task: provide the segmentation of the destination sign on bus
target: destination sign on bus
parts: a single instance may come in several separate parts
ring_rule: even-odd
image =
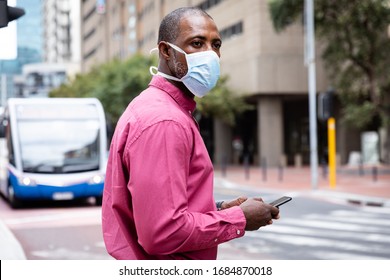
[[[98,114],[96,106],[92,105],[87,106],[83,105],[55,104],[48,105],[34,104],[22,105],[17,105],[16,111],[18,120],[45,119],[98,119]]]

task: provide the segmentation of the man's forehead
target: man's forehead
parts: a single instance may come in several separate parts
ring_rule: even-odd
[[[186,39],[182,37],[201,36],[205,36],[210,33],[214,36],[219,38],[219,33],[216,25],[212,18],[206,15],[196,14],[188,14],[182,18],[179,24],[179,36],[182,39]]]

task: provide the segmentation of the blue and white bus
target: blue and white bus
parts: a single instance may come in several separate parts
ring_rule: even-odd
[[[34,200],[69,200],[83,198],[94,197],[97,204],[101,204],[106,164],[107,148],[106,122],[102,105],[97,99],[91,98],[10,98],[2,117],[0,117],[0,191],[8,200],[12,207],[18,207],[23,201]]]

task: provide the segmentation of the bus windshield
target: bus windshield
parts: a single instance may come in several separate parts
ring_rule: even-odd
[[[60,119],[62,120],[51,119],[47,120],[37,119],[29,120],[23,119],[18,121],[18,131],[20,138],[20,147],[23,171],[31,173],[67,173],[99,170],[99,119]]]

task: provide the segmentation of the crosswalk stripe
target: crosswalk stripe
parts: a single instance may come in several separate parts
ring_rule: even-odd
[[[300,246],[319,247],[324,247],[348,251],[367,252],[378,254],[389,254],[389,249],[384,247],[379,244],[375,245],[371,244],[367,245],[361,244],[357,242],[353,242],[347,241],[324,238],[313,236],[306,236],[279,234],[276,237],[274,233],[262,232],[262,239],[266,239],[270,241],[292,245]]]
[[[358,210],[335,210],[325,214],[318,214],[316,213],[304,215],[300,218],[285,218],[275,221],[273,225],[262,228],[258,231],[246,232],[245,236],[249,239],[244,243],[238,245],[239,247],[254,253],[262,254],[266,253],[267,244],[271,242],[274,251],[281,253],[280,249],[285,250],[286,246],[299,247],[306,247],[305,251],[308,258],[317,259],[349,259],[353,260],[366,259],[388,259],[390,255],[390,221],[387,211],[366,211],[366,209],[359,208]],[[285,253],[289,258],[293,258],[293,251],[289,251]],[[275,248],[275,244],[279,244],[281,249]],[[306,249],[308,248],[315,248],[315,250]]]
[[[11,225],[24,224],[42,222],[50,222],[60,220],[68,219],[72,220],[80,218],[82,218],[99,217],[100,213],[100,210],[98,210],[92,209],[94,210],[85,211],[78,213],[80,212],[70,212],[62,213],[46,214],[30,216],[28,216],[20,218],[12,218],[6,219],[4,220],[6,224]]]
[[[339,230],[359,232],[372,233],[383,232],[385,228],[381,227],[365,226],[364,225],[352,224],[347,223],[347,221],[344,222],[340,221],[335,221],[313,220],[303,220],[289,219],[285,218],[283,223],[295,226],[299,226],[313,228],[321,228],[329,230]],[[390,234],[390,228],[384,232]]]
[[[367,254],[352,253],[348,253],[332,252],[321,250],[313,250],[311,253],[312,256],[318,259],[327,260],[367,260]],[[386,260],[389,258],[383,257],[370,256],[370,260]]]
[[[357,217],[351,216],[347,217],[337,216],[326,216],[315,214],[311,214],[306,217],[310,219],[311,220],[317,220],[319,219],[329,221],[345,223],[360,224],[366,225],[367,226],[376,225],[382,228],[385,226],[390,226],[390,219],[384,219],[369,217],[359,216],[361,217],[355,216]]]
[[[366,233],[343,231],[339,231],[318,229],[314,229],[299,227],[287,226],[276,224],[272,225],[272,226],[264,228],[264,232],[270,233],[295,235],[314,236],[325,237],[334,239],[338,238],[354,240],[363,240],[367,242],[390,243],[390,236],[382,234],[374,233]],[[263,236],[259,235],[257,236],[260,238]],[[255,237],[250,234],[250,236]]]
[[[302,214],[294,213],[283,215],[280,220],[276,220],[273,225],[264,227],[257,231],[245,232],[245,238],[233,240],[230,244],[239,250],[260,256],[277,256],[282,258],[291,259],[299,258],[331,260],[360,260],[364,259],[381,260],[390,258],[390,207],[375,207],[364,205],[353,207],[345,202],[345,207],[341,207],[337,210],[333,209],[326,213],[325,209]],[[221,189],[236,190],[238,186],[222,180],[220,181]],[[261,195],[266,202],[278,194],[261,189]],[[294,193],[293,197],[299,198],[302,194]],[[323,211],[320,215],[319,211]]]

